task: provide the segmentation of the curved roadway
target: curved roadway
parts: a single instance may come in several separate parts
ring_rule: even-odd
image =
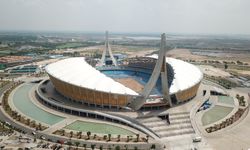
[[[10,118],[8,114],[5,113],[5,111],[1,105],[0,110],[0,120],[3,122],[8,122],[14,127],[20,129],[27,134],[32,136],[32,132],[36,132],[36,138],[41,138],[39,137],[43,136],[47,139],[49,139],[53,142],[57,142],[59,140],[67,141],[71,141],[73,143],[78,142],[81,144],[79,145],[87,144],[87,147],[89,147],[93,144],[95,144],[97,148],[98,147],[102,145],[105,149],[105,147],[107,148],[111,145],[120,145],[122,148],[125,144],[126,145],[130,148],[134,148],[135,146],[141,149],[149,148],[151,146],[150,142],[149,144],[145,144],[127,143],[107,142],[106,143],[97,141],[86,141],[69,138],[61,136],[57,136],[52,134],[46,134],[41,131],[36,131],[33,129],[21,124],[14,120]],[[2,95],[4,91],[11,87],[12,84],[9,85],[9,84],[2,88],[3,90],[0,91],[1,96]],[[159,145],[157,144],[156,144],[159,149],[161,149]]]

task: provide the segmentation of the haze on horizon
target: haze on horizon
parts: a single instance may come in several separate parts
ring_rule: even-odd
[[[12,31],[22,30],[29,31],[100,31],[109,30],[115,32],[144,32],[148,33],[155,32],[183,33],[202,34],[250,34],[250,8],[249,10],[250,0],[175,0],[0,0],[0,30],[5,31],[5,30]]]

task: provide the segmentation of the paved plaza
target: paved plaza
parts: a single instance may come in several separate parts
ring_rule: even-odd
[[[215,132],[211,134],[206,133],[203,127],[198,123],[200,119],[193,110],[197,110],[197,108],[211,96],[208,93],[212,90],[215,85],[209,82],[204,82],[200,87],[198,92],[196,96],[192,100],[174,107],[163,110],[146,111],[130,112],[120,112],[116,110],[112,111],[104,110],[98,110],[99,112],[108,113],[115,115],[127,117],[134,119],[153,131],[160,136],[159,141],[165,149],[172,150],[184,150],[194,149],[211,150],[216,149],[247,150],[249,147],[250,143],[247,137],[246,138],[246,133],[250,132],[250,117],[247,110],[242,118],[238,121],[232,125],[220,131]],[[35,85],[28,94],[33,104],[45,111],[61,116],[66,117],[61,121],[49,126],[49,128],[37,134],[46,136],[52,138],[50,139],[59,138],[52,134],[55,130],[61,129],[70,124],[74,122],[79,120],[84,121],[93,121],[93,119],[85,118],[80,117],[59,112],[46,106],[42,104],[36,99],[35,92],[36,87]],[[236,94],[244,95],[248,99],[247,90],[241,88],[229,90],[224,89],[216,84],[217,87],[222,89],[226,91],[230,96],[235,97]],[[158,117],[165,114],[169,114],[170,124],[163,120]],[[202,142],[193,143],[193,138],[197,136],[202,137]],[[90,108],[82,106],[79,107],[86,109],[89,109],[89,111],[94,111],[94,108]],[[64,101],[69,105],[76,105],[74,102]],[[123,127],[135,132],[139,132],[137,130],[123,126]],[[1,116],[3,119],[5,115],[2,109]],[[5,117],[9,122],[13,123],[14,121]],[[26,127],[26,131],[30,132],[33,131]],[[16,125],[20,127],[24,125],[16,123]],[[202,95],[205,89],[207,91],[205,95]],[[220,104],[227,106],[230,104]],[[4,141],[9,141],[6,137]],[[13,106],[17,111],[20,111]],[[215,101],[217,104],[217,98]],[[233,107],[239,107],[237,105]],[[14,103],[9,103],[12,105]],[[144,133],[139,133],[142,135]]]

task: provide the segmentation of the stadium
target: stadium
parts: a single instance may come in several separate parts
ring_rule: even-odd
[[[55,89],[62,95],[66,97],[70,100],[73,100],[84,104],[107,108],[116,107],[125,107],[139,96],[141,89],[147,82],[152,73],[155,63],[157,59],[157,55],[153,55],[148,57],[141,57],[128,59],[128,64],[121,66],[108,66],[95,68],[88,64],[83,57],[65,59],[49,65],[45,68]],[[168,84],[172,102],[175,104],[181,103],[190,100],[195,96],[201,80],[203,76],[200,70],[193,65],[183,61],[172,58],[166,58],[168,71]],[[168,104],[161,100],[162,96],[160,79],[158,79],[157,83],[143,107],[162,107]]]
[[[156,54],[150,56],[129,58],[123,60],[123,62],[118,65],[112,54],[108,41],[108,37],[106,32],[106,50],[104,50],[100,64],[94,67],[89,64],[84,57],[76,57],[64,59],[48,65],[45,69],[50,79],[45,82],[49,82],[53,89],[55,91],[66,99],[73,102],[93,107],[106,108],[114,108],[118,109],[127,108],[136,110],[143,109],[165,108],[168,106],[176,105],[190,100],[195,97],[203,76],[202,72],[195,66],[189,63],[176,59],[165,56],[166,52],[166,41],[165,34],[163,35],[161,43],[161,48],[158,55]],[[108,51],[109,65],[105,64],[105,60],[107,56]]]

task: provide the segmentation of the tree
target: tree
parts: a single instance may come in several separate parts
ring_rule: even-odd
[[[136,142],[139,142],[139,139],[140,135],[138,134],[136,134]]]
[[[146,135],[146,141],[147,143],[149,139],[149,135]]]
[[[30,124],[30,119],[29,118],[26,120],[27,122],[28,127]]]
[[[35,127],[36,125],[36,121],[34,119],[32,122],[32,127]]]
[[[239,100],[239,104],[242,106],[245,106],[245,100],[244,102],[245,97],[244,96],[240,96],[238,100]]]
[[[88,139],[90,139],[91,132],[89,130],[87,133]]]
[[[127,136],[127,142],[129,142],[130,138],[130,136]]]
[[[21,121],[21,117],[20,113],[17,117],[17,120],[20,121]]]
[[[14,117],[15,111],[11,110],[10,113],[11,117]]]
[[[111,141],[111,134],[108,134],[108,141]]]
[[[66,130],[62,129],[62,136],[65,136],[65,131]]]
[[[75,144],[77,148],[77,150],[80,144],[80,142],[76,141]]]
[[[103,150],[103,146],[101,144],[99,148],[101,150]]]
[[[240,96],[238,95],[240,94],[236,94],[236,97],[238,100]]]
[[[117,138],[118,143],[120,140],[121,135],[118,135]]]
[[[115,148],[115,150],[120,150],[120,146],[118,144]]]
[[[72,139],[73,135],[73,131],[70,131],[70,136]]]
[[[240,99],[242,102],[244,101],[245,97],[243,96],[241,96]]]
[[[82,132],[81,131],[77,133],[79,134],[77,135],[80,140],[82,137]]]
[[[237,61],[236,63],[239,65],[242,65],[244,63],[238,60]]]
[[[91,147],[92,150],[94,150],[96,145],[94,144],[92,144]]]
[[[226,69],[228,69],[228,66],[226,62],[224,65],[225,70]]]
[[[87,144],[83,144],[84,150],[86,150]]]
[[[38,125],[38,129],[41,130],[42,130],[42,126],[40,122]]]
[[[104,135],[103,138],[103,140],[106,140],[107,139],[107,135]]]
[[[156,149],[156,145],[154,144],[152,144],[151,147],[151,149],[154,149],[152,150]]]

